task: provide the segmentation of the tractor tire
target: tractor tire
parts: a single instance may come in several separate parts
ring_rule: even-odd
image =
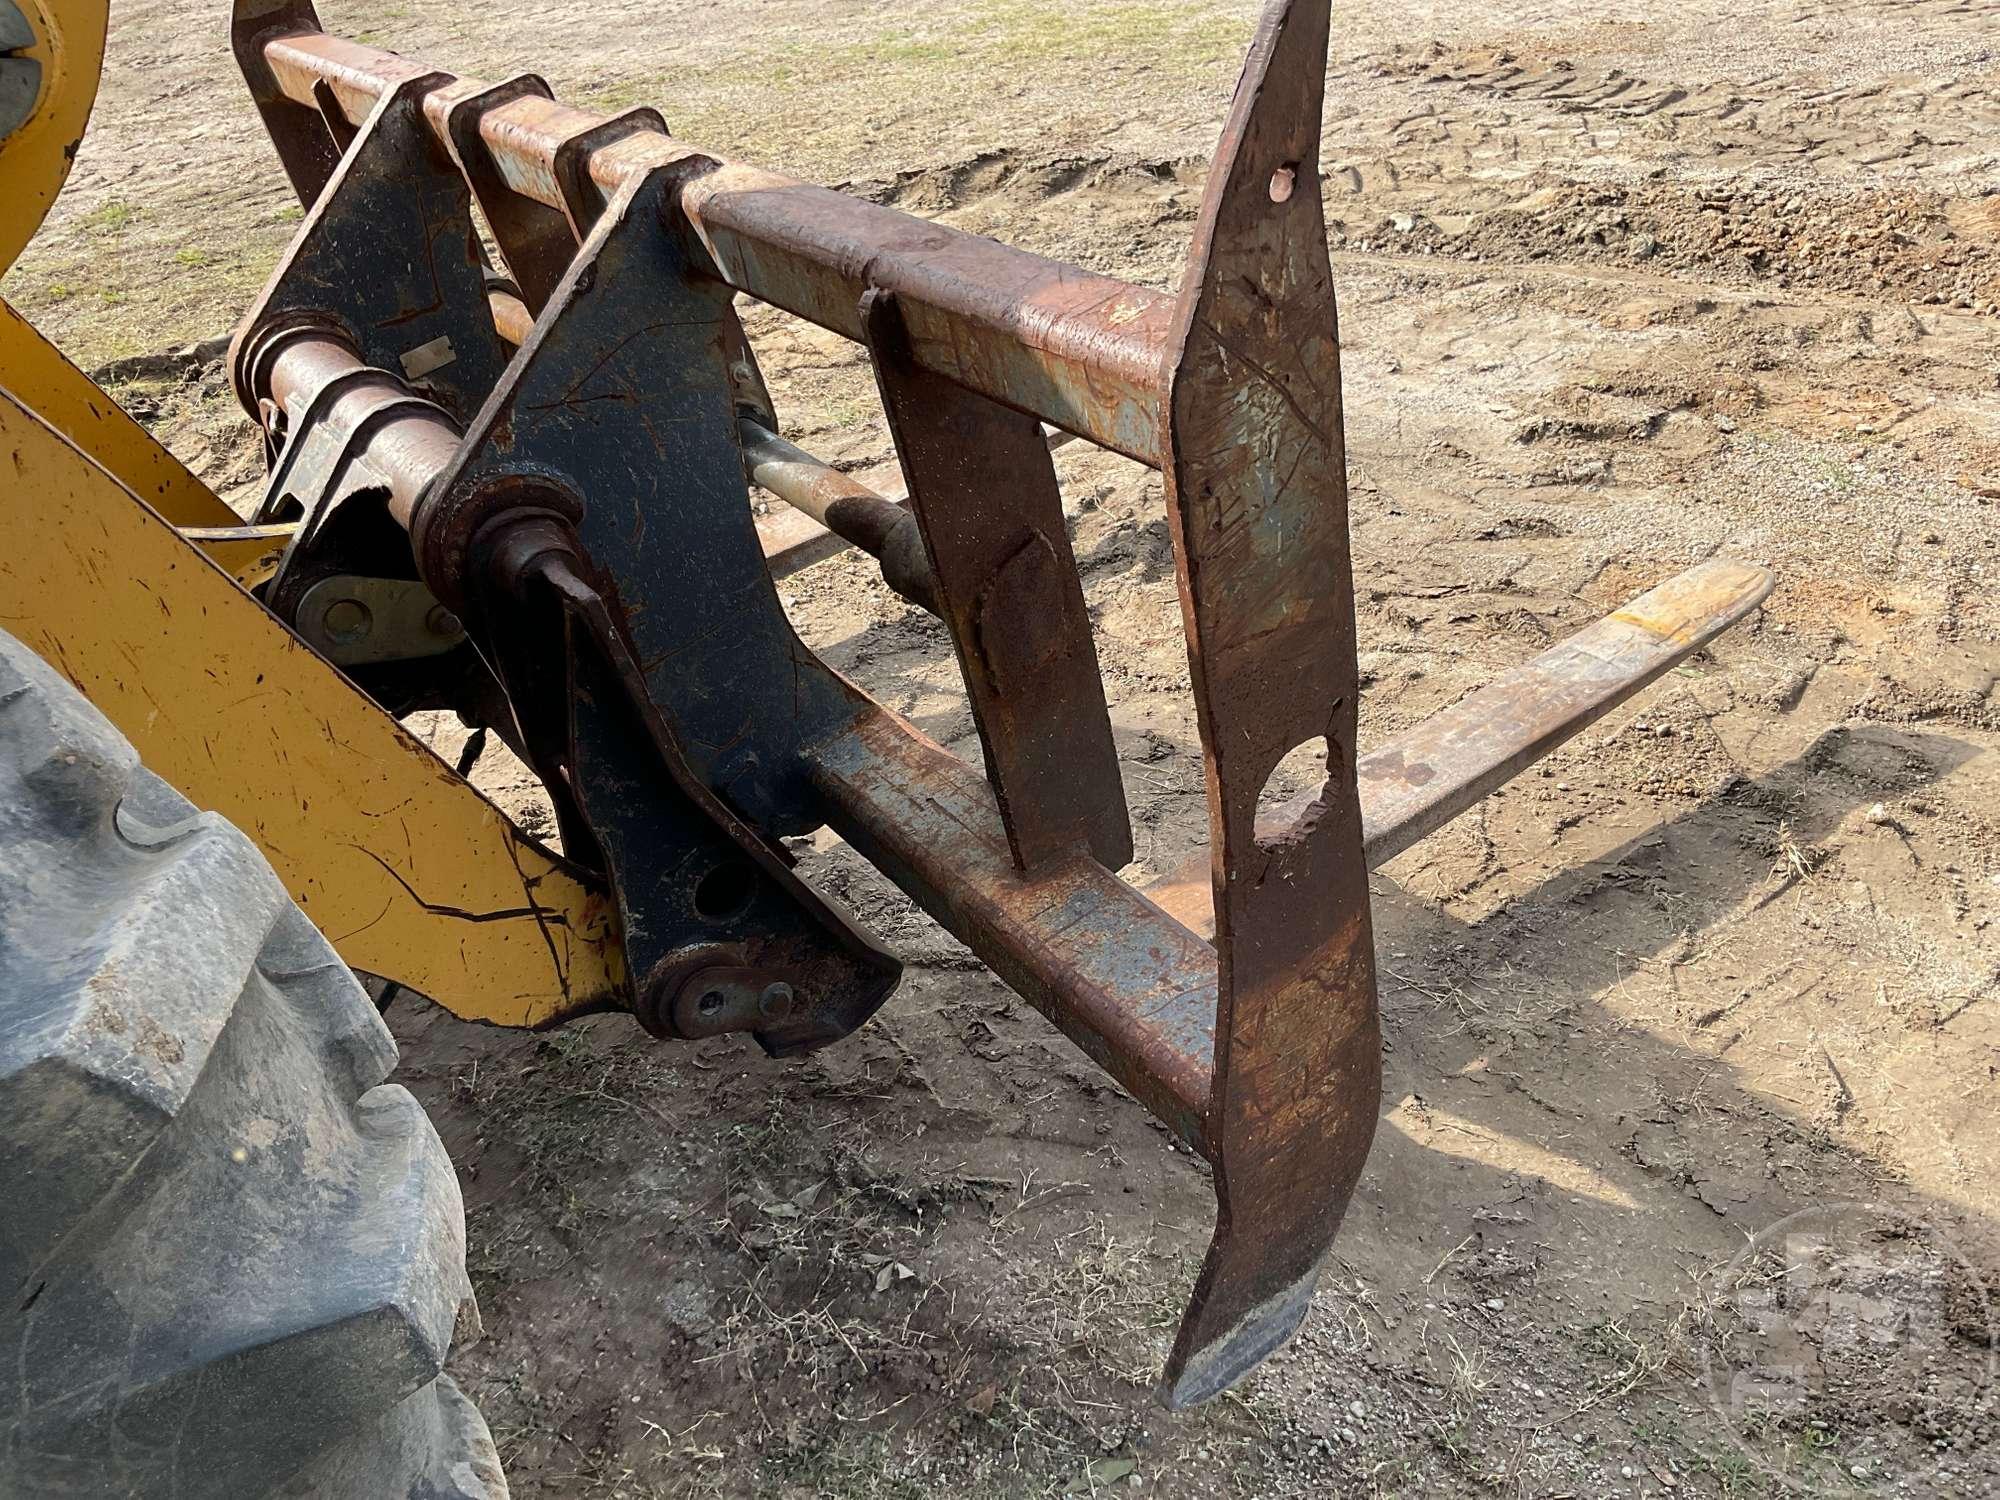
[[[17,641],[0,634],[0,1296],[0,1496],[354,1497],[358,1500],[505,1500],[507,1490],[485,1422],[441,1370],[456,1331],[476,1331],[459,1188],[442,1143],[410,1093],[383,1081],[397,1060],[394,1042],[361,988],[243,834],[142,770],[130,745],[78,693]]]

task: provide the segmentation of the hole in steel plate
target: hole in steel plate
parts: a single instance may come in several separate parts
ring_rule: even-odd
[[[1269,198],[1275,203],[1281,204],[1287,202],[1293,194],[1296,184],[1298,163],[1290,163],[1280,167],[1273,172],[1269,184]]]
[[[1258,797],[1256,820],[1260,843],[1285,829],[1297,817],[1300,807],[1288,805],[1308,794],[1317,792],[1327,777],[1328,741],[1323,734],[1305,740],[1286,753],[1269,775]]]
[[[698,1011],[705,1016],[712,1016],[720,1012],[726,1003],[725,996],[718,990],[708,990],[701,995],[697,1003]]]
[[[1325,807],[1326,788],[1344,770],[1335,758],[1341,754],[1339,746],[1324,735],[1315,735],[1292,747],[1273,768],[1259,794],[1256,815],[1256,838],[1260,847],[1273,850],[1312,831]],[[1336,699],[1329,713],[1330,723],[1339,712],[1345,699]]]
[[[740,915],[749,905],[756,892],[757,878],[752,866],[742,862],[731,862],[716,866],[704,875],[695,888],[693,899],[696,913],[707,921],[722,921]]]

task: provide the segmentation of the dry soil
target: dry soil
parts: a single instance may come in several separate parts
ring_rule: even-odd
[[[771,1063],[745,1041],[663,1046],[612,1016],[539,1037],[477,1029],[406,999],[392,1009],[404,1066],[459,1162],[485,1330],[453,1363],[494,1424],[518,1496],[1322,1495],[1982,1495],[2000,1493],[1991,1329],[2000,1277],[2000,696],[2000,7],[1991,0],[1504,0],[1456,4],[1338,6],[1322,167],[1342,309],[1367,739],[1390,735],[1701,557],[1763,561],[1780,579],[1763,613],[1373,880],[1389,1083],[1375,1151],[1302,1336],[1229,1399],[1173,1417],[1149,1389],[1210,1224],[1201,1166],[885,881],[822,835],[804,866],[911,962],[909,982],[865,1032],[810,1061]],[[489,79],[532,67],[579,103],[657,103],[685,137],[1134,280],[1172,287],[1253,8],[1242,0],[969,0],[921,7],[838,0],[542,0],[508,7],[345,1],[328,25]],[[4,290],[224,490],[255,482],[259,463],[211,354],[141,358],[227,330],[298,220],[228,58],[218,5],[119,0],[105,89],[66,198]],[[1157,480],[1125,461],[1072,446],[1060,456],[1146,876],[1206,837],[1185,661]],[[977,755],[944,633],[846,555],[786,581],[787,607],[824,654],[936,738]],[[890,485],[893,457],[860,350],[764,309],[747,317],[791,435]],[[1819,1288],[1785,1305],[1808,1395],[1733,1415],[1728,1376],[1749,1367],[1777,1286]],[[1893,1327],[1828,1317],[1869,1256],[1930,1275]],[[478,779],[526,822],[546,818],[526,773],[489,753]],[[447,754],[463,732],[426,721]]]

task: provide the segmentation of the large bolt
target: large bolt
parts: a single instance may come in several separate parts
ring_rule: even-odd
[[[795,1003],[795,993],[790,984],[780,981],[769,984],[762,992],[759,999],[759,1014],[767,1022],[781,1022],[791,1016]]]
[[[365,639],[372,630],[373,616],[367,605],[356,599],[344,597],[331,602],[321,614],[321,628],[331,642],[342,645],[350,645]]]

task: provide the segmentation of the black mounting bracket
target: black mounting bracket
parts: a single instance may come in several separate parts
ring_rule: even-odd
[[[462,614],[515,705],[523,752],[553,790],[571,854],[587,843],[616,890],[641,1021],[659,1032],[686,1037],[747,1028],[774,1054],[824,1045],[860,1025],[895,988],[901,965],[795,873],[780,837],[817,827],[804,749],[845,729],[859,709],[855,694],[798,641],[780,605],[757,541],[737,439],[728,356],[733,315],[726,287],[694,273],[686,240],[671,227],[673,167],[665,165],[635,181],[605,208],[450,464],[428,488],[411,526],[421,573]]]

